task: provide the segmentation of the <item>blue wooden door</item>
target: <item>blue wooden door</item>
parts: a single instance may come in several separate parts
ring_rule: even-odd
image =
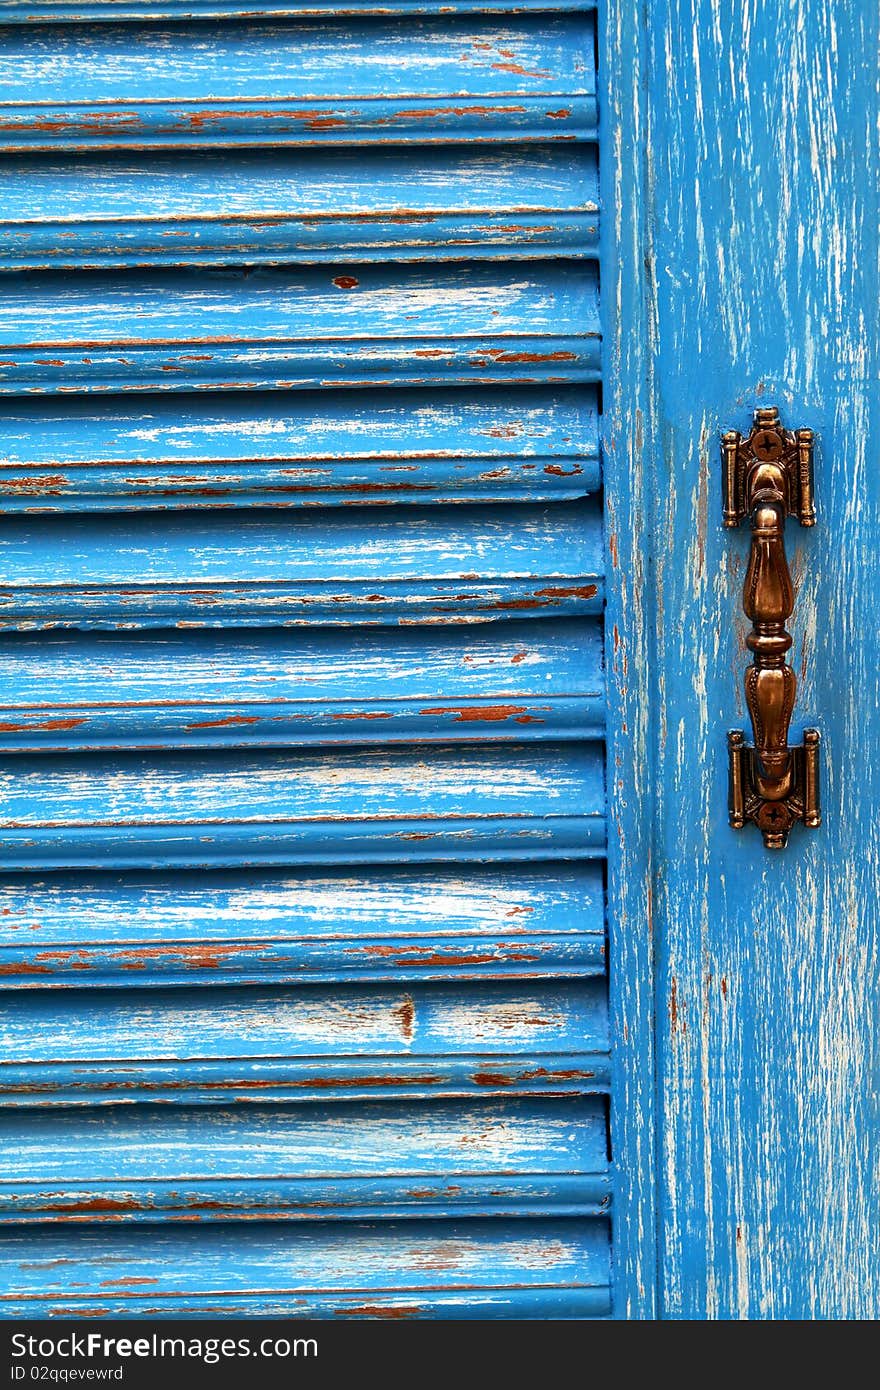
[[[878,21],[871,7],[723,0],[580,3],[226,3],[222,0],[0,0],[0,499],[0,925],[3,1013],[0,1291],[7,1314],[260,1314],[371,1317],[853,1318],[880,1312],[877,1255],[877,583]],[[817,527],[786,537],[798,597],[790,623],[798,697],[792,733],[821,731],[824,824],[769,852],[756,829],[728,825],[726,731],[747,726],[742,588],[750,539],[723,529],[721,438],[768,405],[815,434]]]
[[[395,5],[224,4],[3,4],[1,8],[0,319],[0,625],[0,924],[4,1011],[0,1287],[6,1314],[607,1317],[611,1309],[604,846],[603,556],[599,453],[598,173],[595,26],[591,6]]]

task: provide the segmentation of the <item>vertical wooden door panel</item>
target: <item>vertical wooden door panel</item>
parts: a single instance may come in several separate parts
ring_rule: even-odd
[[[649,101],[643,163],[634,166],[649,215],[641,257],[628,261],[624,291],[647,305],[648,357],[623,354],[620,392],[644,392],[646,420],[617,407],[609,485],[619,495],[627,451],[644,476],[641,593],[634,592],[635,570],[616,580],[614,604],[625,626],[631,676],[643,681],[645,719],[628,734],[648,740],[635,759],[626,754],[622,800],[638,795],[649,833],[641,859],[651,890],[650,932],[657,964],[658,1286],[661,1315],[670,1318],[839,1319],[876,1317],[880,1306],[877,1161],[878,829],[878,535],[880,500],[873,448],[878,426],[878,15],[872,6],[731,4],[710,0],[661,0],[649,7],[643,77]],[[792,660],[800,683],[793,740],[805,723],[821,729],[824,825],[813,833],[796,826],[786,851],[767,852],[753,827],[738,833],[727,826],[725,730],[748,726],[742,691],[746,621],[740,610],[748,538],[721,531],[720,432],[749,427],[754,406],[778,404],[787,425],[817,432],[817,527],[789,537],[797,596]],[[616,165],[622,170],[640,116],[630,118]],[[643,900],[625,889],[631,912]],[[647,605],[647,636],[637,606]]]

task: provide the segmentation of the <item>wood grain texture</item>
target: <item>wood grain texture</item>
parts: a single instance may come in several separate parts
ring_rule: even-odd
[[[120,25],[6,27],[0,33],[0,150],[71,150],[121,148],[357,144],[391,145],[469,140],[570,141],[593,136],[596,120],[593,21],[587,14],[510,16],[488,20],[451,17],[307,20],[266,22],[266,15],[242,23],[141,25],[134,32]]]
[[[880,487],[875,457],[880,420],[878,59],[880,19],[875,5],[756,3],[752,0],[659,0],[651,6],[653,123],[649,144],[657,310],[656,393],[660,447],[649,459],[655,474],[655,602],[659,699],[649,715],[657,760],[655,915],[661,986],[657,1021],[661,1063],[661,1297],[664,1317],[693,1319],[873,1319],[880,1314],[878,1139],[878,780]],[[747,429],[756,404],[778,404],[788,425],[817,431],[817,528],[789,536],[797,598],[792,626],[799,693],[795,718],[823,732],[824,823],[820,831],[794,833],[784,853],[765,852],[759,836],[727,827],[725,729],[742,725],[743,628],[739,602],[748,537],[722,533],[718,437],[723,428]]]

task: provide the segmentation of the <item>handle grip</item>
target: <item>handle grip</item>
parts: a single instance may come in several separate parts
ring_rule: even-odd
[[[807,729],[802,746],[789,747],[788,734],[796,697],[796,675],[785,659],[793,640],[785,625],[794,610],[795,597],[783,542],[787,515],[796,515],[803,526],[815,525],[813,486],[813,433],[805,428],[792,433],[781,428],[778,411],[774,407],[755,410],[752,432],[745,439],[734,430],[723,435],[724,525],[732,528],[749,516],[751,527],[751,548],[743,595],[743,608],[753,625],[745,641],[754,657],[745,674],[745,693],[752,726],[753,746],[747,746],[740,730],[728,734],[730,824],[740,829],[750,820],[760,827],[767,848],[784,848],[795,819],[812,828],[822,823],[819,799],[819,733]]]

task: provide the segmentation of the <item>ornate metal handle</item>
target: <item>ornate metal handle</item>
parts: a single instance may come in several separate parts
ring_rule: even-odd
[[[794,593],[785,553],[784,534],[786,515],[796,515],[803,526],[815,525],[812,460],[814,434],[806,428],[793,432],[781,428],[777,408],[756,409],[752,431],[746,439],[734,430],[723,435],[724,487],[724,526],[735,527],[748,515],[752,529],[751,549],[743,596],[743,609],[753,624],[746,640],[754,658],[745,675],[745,691],[755,745],[748,747],[740,730],[728,733],[730,825],[740,829],[750,820],[759,825],[767,848],[784,848],[793,822],[799,819],[810,829],[821,824],[819,796],[819,734],[815,729],[805,730],[803,746],[789,747],[788,734],[796,696],[796,675],[785,659],[793,641],[785,625],[794,608]]]

